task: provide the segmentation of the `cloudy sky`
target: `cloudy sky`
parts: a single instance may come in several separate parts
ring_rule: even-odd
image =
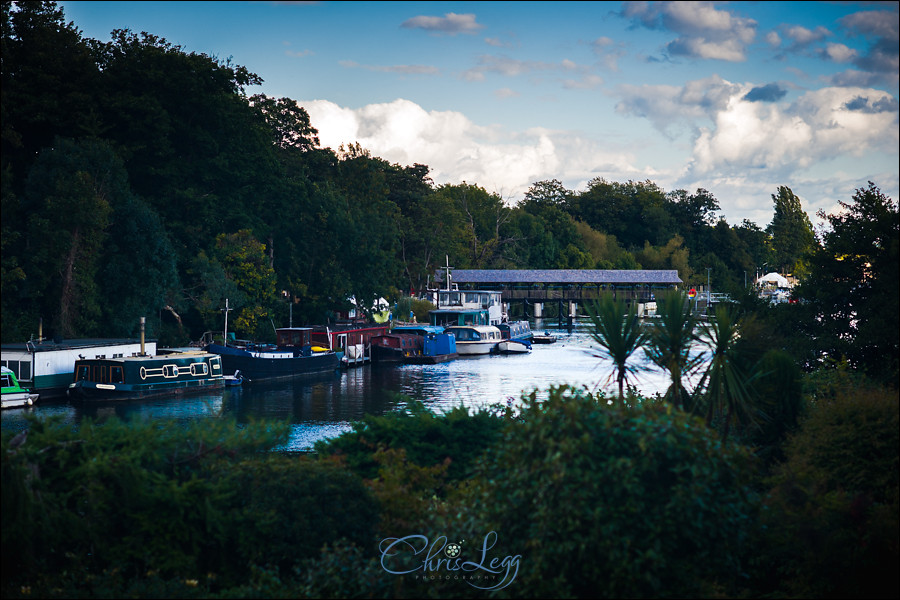
[[[88,37],[108,41],[114,28],[151,32],[188,51],[203,53],[247,67],[265,82],[247,92],[294,99],[307,109],[325,147],[358,142],[374,155],[400,165],[427,164],[435,184],[473,182],[513,203],[536,181],[558,178],[569,190],[582,191],[591,179],[653,181],[665,190],[706,188],[716,196],[729,223],[738,224],[745,218],[764,226],[772,219],[772,193],[785,184],[797,194],[815,224],[817,210],[833,211],[870,180],[896,201],[898,197],[898,2],[61,2],[67,17]]]

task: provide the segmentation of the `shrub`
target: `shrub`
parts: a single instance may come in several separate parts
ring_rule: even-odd
[[[762,586],[780,593],[808,597],[898,597],[899,593],[897,576],[900,500],[900,422],[896,391],[861,386],[844,387],[838,382],[810,406],[808,418],[786,446],[786,459],[773,476],[762,519],[765,535],[761,542],[764,554],[760,558]]]
[[[495,530],[510,550],[522,554],[521,580],[513,591],[535,596],[618,597],[697,596],[734,582],[742,575],[742,553],[754,515],[754,498],[747,481],[752,471],[749,453],[734,445],[726,444],[696,419],[665,405],[612,406],[586,392],[563,387],[551,389],[548,400],[540,403],[534,394],[526,398],[521,422],[510,422],[493,451],[486,455],[470,497],[471,508],[480,515],[484,530]]]

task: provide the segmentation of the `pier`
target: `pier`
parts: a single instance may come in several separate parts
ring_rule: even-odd
[[[509,306],[521,303],[524,315],[536,318],[559,318],[563,320],[574,318],[577,314],[579,304],[596,300],[606,295],[612,295],[614,299],[637,305],[640,313],[644,304],[654,300],[655,294],[674,289],[683,284],[676,270],[479,270],[457,269],[448,266],[436,272],[435,281],[446,288],[448,274],[450,284],[461,290],[489,290],[502,292],[502,301]]]

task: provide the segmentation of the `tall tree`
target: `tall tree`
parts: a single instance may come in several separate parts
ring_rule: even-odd
[[[51,149],[44,150],[29,174],[27,193],[32,210],[28,225],[29,236],[34,246],[29,253],[31,259],[26,272],[28,276],[26,294],[39,304],[44,312],[50,315],[54,335],[97,334],[96,320],[100,315],[100,297],[97,274],[115,198],[129,195],[126,174],[121,162],[107,144],[97,140],[74,141],[58,138]]]
[[[898,385],[898,339],[900,328],[896,306],[900,279],[898,269],[898,205],[870,181],[868,187],[857,189],[851,203],[840,202],[842,211],[831,215],[821,214],[831,228],[822,235],[822,244],[812,256],[809,276],[801,282],[798,293],[812,313],[803,323],[810,329],[809,333],[824,342],[823,350],[833,360],[848,359],[854,367],[864,371],[874,379]]]
[[[804,270],[803,263],[804,258],[813,249],[815,241],[815,234],[807,214],[803,211],[800,199],[787,186],[779,186],[778,193],[772,195],[774,206],[774,215],[772,221],[767,228],[767,232],[772,236],[775,264],[781,272],[802,275]]]

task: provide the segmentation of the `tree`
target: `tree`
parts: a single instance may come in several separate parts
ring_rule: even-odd
[[[779,186],[777,195],[772,195],[775,208],[773,219],[766,231],[772,236],[772,243],[774,251],[775,264],[781,272],[803,275],[803,258],[814,248],[815,236],[810,220],[802,208],[800,200],[787,186]]]
[[[898,385],[898,355],[900,323],[895,309],[900,281],[898,270],[898,204],[886,196],[870,181],[868,187],[856,189],[852,203],[840,203],[842,211],[831,215],[820,214],[828,223],[831,229],[822,234],[822,244],[811,257],[809,276],[802,281],[798,293],[812,313],[806,323],[810,334],[825,339],[825,354],[834,362],[846,357],[853,367],[863,371],[876,380]]]
[[[113,205],[129,194],[126,174],[120,160],[107,144],[98,140],[71,141],[58,138],[53,147],[42,152],[30,173],[27,188],[31,215],[28,226],[30,239],[36,241],[27,270],[28,282],[25,291],[50,316],[55,335],[98,334],[95,321],[100,315],[101,296],[97,275],[100,265]]]
[[[696,337],[694,331],[696,323],[687,295],[682,291],[672,291],[657,296],[657,314],[659,318],[654,322],[649,338],[649,345],[644,351],[654,364],[668,371],[671,383],[665,394],[666,400],[682,410],[690,410],[690,394],[684,386],[684,378],[688,377],[696,371],[702,362],[702,355],[692,351]]]
[[[614,300],[609,296],[605,296],[598,301],[586,305],[592,328],[591,337],[601,348],[600,356],[611,360],[614,366],[614,373],[618,386],[620,403],[625,404],[624,384],[628,376],[636,371],[637,367],[629,363],[630,356],[647,342],[647,334],[640,322],[634,304],[626,308],[625,301]]]
[[[723,424],[723,438],[727,438],[732,424],[737,421],[755,422],[756,410],[753,404],[753,393],[748,384],[752,377],[745,372],[738,350],[738,344],[745,326],[734,308],[726,305],[716,309],[714,318],[704,325],[701,338],[711,352],[711,359],[698,389],[704,389],[702,398],[706,406],[706,425],[712,427],[716,418]]]

